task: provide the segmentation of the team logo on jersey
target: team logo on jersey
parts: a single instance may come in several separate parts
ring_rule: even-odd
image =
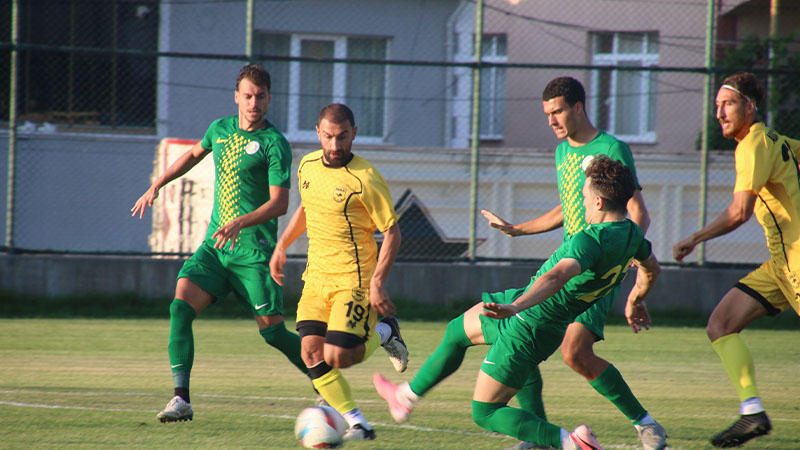
[[[247,145],[245,149],[246,153],[250,155],[255,154],[260,148],[260,146],[258,142],[254,141],[250,141]]]
[[[591,163],[595,158],[593,155],[587,155],[583,160],[581,164],[581,169],[585,172],[588,168]]]
[[[306,180],[305,179],[302,183],[302,189],[308,189],[310,186],[310,182]]]
[[[338,186],[334,188],[333,197],[334,201],[339,202],[340,202],[344,201],[347,193],[347,189]]]

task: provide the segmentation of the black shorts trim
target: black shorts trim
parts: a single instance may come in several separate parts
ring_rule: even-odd
[[[769,316],[774,316],[778,315],[781,311],[776,308],[765,298],[759,293],[753,289],[746,285],[738,281],[734,286],[734,287],[749,295],[761,304],[766,310]]]
[[[300,339],[306,336],[318,336],[325,337],[327,332],[327,323],[319,321],[309,320],[306,320],[297,322],[296,326]]]
[[[331,331],[327,333],[325,342],[340,347],[350,349],[364,343],[367,339],[352,334],[339,331]]]

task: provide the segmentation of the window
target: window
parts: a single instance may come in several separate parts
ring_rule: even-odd
[[[595,70],[592,78],[594,101],[588,101],[593,123],[599,128],[607,131],[624,141],[632,143],[655,143],[656,139],[655,127],[656,93],[656,72],[638,71],[619,71]],[[659,60],[658,37],[657,33],[592,33],[592,64],[620,67],[645,67],[657,65]]]
[[[77,125],[72,130],[118,127],[155,127],[157,57],[135,53],[157,52],[158,20],[159,7],[157,0],[122,1],[50,0],[27,0],[19,4],[20,43],[53,47],[21,50],[19,54],[18,105],[18,121],[59,123]],[[120,53],[101,53],[66,51],[57,47],[77,47],[97,49],[120,50]],[[0,77],[4,86],[8,86],[8,57],[6,52],[3,73]]]
[[[263,63],[272,76],[272,101],[267,118],[286,134],[289,139],[316,141],[315,127],[320,108],[333,102],[345,102],[353,111],[357,121],[360,142],[381,143],[385,137],[387,73],[386,65],[366,63],[359,64],[306,61],[279,61],[266,59]],[[258,33],[256,41],[258,54],[265,56],[283,56],[324,59],[340,59],[349,58],[380,61],[388,59],[388,40],[384,38],[350,38],[341,36]]]
[[[506,69],[502,67],[489,67],[481,70],[480,77],[481,88],[479,134],[480,140],[501,140],[503,136],[506,90]],[[471,136],[472,91],[472,69],[459,67],[450,70],[450,90],[451,98],[449,110],[450,117],[448,131],[450,147],[468,147]],[[507,63],[507,39],[505,34],[485,34],[482,38],[481,44],[482,62]],[[453,61],[458,62],[475,62],[474,33],[456,32],[453,39]]]

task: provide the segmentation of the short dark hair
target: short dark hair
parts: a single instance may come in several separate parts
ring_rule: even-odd
[[[271,92],[271,78],[269,72],[260,64],[252,63],[244,66],[239,73],[236,80],[236,88],[237,92],[241,81],[246,78],[256,85],[259,86],[265,86],[268,92]]]
[[[545,88],[542,95],[543,101],[547,101],[557,97],[563,96],[566,102],[569,106],[573,106],[580,101],[585,107],[585,90],[581,83],[577,80],[571,77],[559,77],[550,81]]]
[[[322,108],[318,116],[317,125],[319,125],[323,119],[327,119],[329,122],[338,124],[348,121],[352,127],[355,127],[355,122],[352,110],[346,105],[339,103],[332,103]]]
[[[732,87],[739,91],[740,95],[753,102],[756,107],[764,100],[764,90],[760,87],[756,78],[752,73],[744,72],[739,72],[727,77],[723,80],[722,85],[727,85]]]
[[[586,175],[587,179],[591,179],[591,186],[597,193],[607,201],[610,208],[616,211],[625,211],[627,207],[628,202],[633,195],[636,189],[636,184],[631,170],[620,162],[612,159],[604,155],[598,155],[589,165],[586,171]]]

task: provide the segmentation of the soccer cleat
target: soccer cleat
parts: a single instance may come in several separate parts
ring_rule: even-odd
[[[663,450],[667,445],[666,440],[667,436],[665,430],[659,423],[655,422],[650,424],[634,425],[638,433],[638,437],[642,443],[644,450]]]
[[[193,419],[193,411],[190,403],[188,403],[182,398],[176,395],[170,400],[165,409],[157,414],[157,418],[163,423],[191,420]]]
[[[390,412],[395,421],[401,423],[407,421],[411,411],[411,409],[401,404],[397,399],[397,395],[398,386],[392,383],[378,373],[375,373],[373,377],[373,385],[378,393],[389,405]]]
[[[579,425],[569,436],[572,441],[579,450],[604,450],[604,448],[600,445],[590,427],[586,425]]]
[[[514,445],[506,448],[503,450],[548,450],[553,449],[553,447],[532,443],[532,442],[521,441]]]
[[[363,425],[359,424],[355,424],[346,431],[343,437],[343,441],[354,440],[374,440],[376,436],[374,429],[367,430]]]
[[[764,411],[754,414],[742,415],[731,427],[715,435],[711,438],[711,442],[714,447],[723,448],[737,447],[742,445],[751,439],[768,434],[771,430],[771,424],[769,419]]]
[[[386,343],[382,345],[397,372],[403,372],[407,369],[408,361],[408,349],[402,338],[399,327],[399,323],[395,317],[381,319],[381,322],[386,323],[391,329],[391,334]]]

